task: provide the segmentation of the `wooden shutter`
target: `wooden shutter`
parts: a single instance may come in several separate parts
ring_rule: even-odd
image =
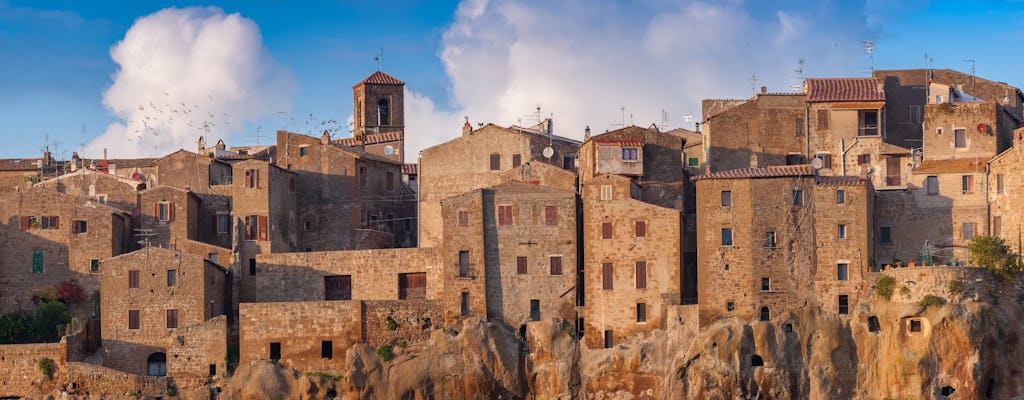
[[[612,223],[608,222],[604,222],[606,223],[602,223],[602,239],[611,239],[612,237]]]
[[[828,110],[824,109],[818,109],[817,112],[817,129],[829,129],[829,114]]]
[[[528,272],[528,258],[524,256],[521,256],[517,257],[517,273],[520,274],[527,274]]]
[[[138,288],[139,286],[139,271],[137,270],[130,270],[128,276],[128,280],[129,288]]]
[[[602,282],[603,280],[602,289],[609,290],[613,289],[613,275],[614,277],[613,264],[611,263],[602,263]]]
[[[500,154],[491,154],[490,157],[490,170],[495,171],[500,170]]]
[[[49,224],[51,229],[59,229],[59,216],[50,216],[49,219],[50,219]]]
[[[252,240],[254,239],[253,235],[253,231],[251,226],[252,222],[252,216],[246,216],[245,219],[245,238],[248,240]]]
[[[178,310],[174,309],[167,309],[166,312],[166,316],[167,328],[169,329],[178,328]]]
[[[550,275],[562,275],[562,256],[551,256],[550,259]]]
[[[128,329],[139,329],[140,322],[139,324],[140,317],[139,315],[140,311],[138,310],[129,310],[128,321]]]
[[[636,273],[635,271],[636,278],[636,289],[647,289],[647,274],[646,261],[636,261]]]
[[[554,206],[545,206],[545,219],[546,225],[552,226],[557,225],[558,221],[558,208]]]
[[[168,211],[168,221],[174,221],[175,217],[175,205],[172,201],[172,203],[167,203]]]
[[[259,240],[267,240],[267,216],[262,216],[258,216],[258,224]]]
[[[20,219],[20,224],[21,230],[28,230],[30,225],[30,217],[26,216],[21,216]]]
[[[159,220],[160,215],[159,214],[159,203],[154,203],[154,211],[153,215],[155,219]]]
[[[646,222],[644,221],[636,221],[635,224],[635,236],[638,237],[645,237],[646,235]]]
[[[252,174],[253,170],[249,169],[245,170],[245,185],[250,188],[253,187]]]

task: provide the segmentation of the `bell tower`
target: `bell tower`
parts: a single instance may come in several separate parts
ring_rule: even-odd
[[[404,160],[404,82],[378,70],[353,87],[354,105],[353,138],[356,144],[363,147],[368,152],[384,156],[400,162]]]

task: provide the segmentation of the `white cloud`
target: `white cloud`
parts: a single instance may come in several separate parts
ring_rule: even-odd
[[[864,5],[825,2],[785,6],[764,2],[643,1],[618,4],[609,2],[522,0],[465,1],[458,6],[453,22],[445,32],[439,53],[449,78],[452,104],[442,105],[440,113],[430,99],[414,94],[408,95],[406,120],[409,154],[459,135],[463,114],[475,122],[492,122],[504,125],[533,122],[525,117],[540,105],[545,116],[553,114],[557,134],[580,138],[587,124],[596,133],[613,128],[624,120],[619,107],[625,107],[625,121],[644,126],[661,122],[663,108],[669,117],[669,127],[681,127],[684,114],[699,117],[702,98],[748,98],[751,94],[751,76],[757,74],[756,86],[767,86],[772,92],[783,92],[798,81],[794,73],[800,58],[806,59],[805,76],[864,76],[867,70],[859,42],[871,37],[864,12],[849,12]]]
[[[237,14],[227,14],[215,7],[167,8],[138,19],[119,43],[111,48],[111,57],[120,67],[113,76],[114,83],[103,93],[103,105],[121,120],[110,124],[102,135],[87,145],[83,157],[99,157],[103,148],[111,148],[111,157],[123,157],[166,154],[182,148],[194,151],[199,136],[206,135],[209,144],[243,130],[243,125],[281,111],[289,111],[295,85],[291,74],[275,62],[263,44],[258,26],[251,20]]]

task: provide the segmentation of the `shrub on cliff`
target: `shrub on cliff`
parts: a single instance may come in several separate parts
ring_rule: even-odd
[[[881,297],[887,300],[891,299],[896,283],[895,277],[887,276],[882,276],[877,280],[875,287],[875,292],[878,297]]]
[[[933,306],[940,306],[946,303],[945,299],[941,297],[929,294],[923,297],[919,304],[922,308],[923,307],[927,308]]]
[[[1021,271],[1022,266],[1019,260],[1019,255],[1013,252],[1003,239],[995,236],[977,236],[969,242],[968,247],[973,262],[979,266],[993,271],[1006,278],[1013,278],[1017,272]]]
[[[376,351],[379,357],[385,362],[389,361],[394,357],[391,345],[383,345],[378,347]]]
[[[41,373],[45,376],[47,380],[53,380],[57,367],[55,361],[49,358],[43,358],[38,361],[37,366]]]

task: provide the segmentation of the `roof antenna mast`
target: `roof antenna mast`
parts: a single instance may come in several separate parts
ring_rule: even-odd
[[[864,50],[869,57],[870,65],[870,73],[873,74],[874,68],[874,59],[873,55],[874,47],[873,40],[867,40],[863,42],[864,44]]]

